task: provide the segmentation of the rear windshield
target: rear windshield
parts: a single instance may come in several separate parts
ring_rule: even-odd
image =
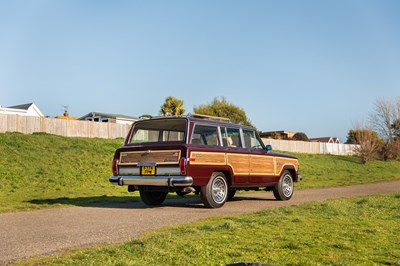
[[[133,132],[130,139],[129,143],[132,144],[151,142],[163,142],[180,141],[184,141],[185,139],[187,124],[186,119],[162,119],[158,120],[147,120],[136,122]]]

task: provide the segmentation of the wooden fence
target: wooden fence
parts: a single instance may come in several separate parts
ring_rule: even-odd
[[[263,138],[263,142],[267,145],[271,145],[274,150],[278,150],[290,152],[306,153],[313,154],[324,154],[345,155],[354,155],[354,149],[359,145],[347,144],[330,143],[314,142],[296,141],[284,140],[279,140]]]
[[[39,117],[25,116],[6,114],[0,114],[0,133],[9,132],[18,132],[26,134],[30,134],[36,132],[42,132],[69,137],[78,137],[101,138],[111,139],[125,137],[130,129],[130,125],[124,124],[108,123],[85,121],[60,119]]]
[[[130,129],[130,125],[122,124],[85,121],[59,119],[51,118],[25,116],[6,114],[0,114],[0,133],[9,132],[18,132],[26,134],[30,134],[36,132],[42,132],[69,137],[78,137],[101,138],[109,139],[120,138],[124,138]],[[357,145],[326,143],[313,142],[278,140],[263,138],[263,142],[272,146],[274,150],[278,150],[290,152],[317,154],[354,155],[354,149]]]

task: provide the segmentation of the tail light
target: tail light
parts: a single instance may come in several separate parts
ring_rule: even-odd
[[[180,160],[179,164],[180,170],[181,175],[186,175],[186,169],[187,161],[185,157],[182,157]]]
[[[114,176],[118,175],[118,164],[119,160],[118,159],[114,159],[112,163],[112,168],[113,174]]]

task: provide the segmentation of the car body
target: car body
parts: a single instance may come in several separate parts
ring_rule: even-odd
[[[134,191],[139,190],[141,198],[145,204],[152,206],[162,204],[168,192],[175,192],[181,196],[191,192],[200,194],[205,206],[213,208],[221,207],[227,200],[232,198],[237,190],[272,190],[277,200],[289,200],[293,194],[293,182],[299,182],[302,178],[299,172],[299,166],[298,159],[293,156],[271,152],[271,147],[264,145],[254,128],[232,123],[220,118],[196,115],[174,117],[160,117],[136,121],[132,126],[122,146],[115,153],[113,163],[113,174],[110,178],[110,183],[128,186],[128,191]]]

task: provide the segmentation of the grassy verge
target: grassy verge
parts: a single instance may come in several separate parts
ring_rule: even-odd
[[[137,193],[128,193],[125,187],[112,186],[108,181],[111,171],[111,162],[115,149],[121,145],[122,139],[113,140],[78,138],[68,138],[46,134],[25,135],[16,133],[2,133],[0,139],[0,212],[20,211],[62,206],[87,206],[120,202],[126,202],[140,199]],[[400,179],[400,161],[383,162],[379,161],[369,163],[365,166],[359,164],[357,158],[346,156],[316,155],[297,154],[300,160],[302,173],[304,181],[296,185],[296,189],[338,186],[364,183],[379,182]]]
[[[56,256],[19,262],[20,265],[224,265],[235,262],[258,262],[276,265],[399,265],[400,261],[400,213],[400,193],[393,194],[337,200],[264,210],[260,212],[229,217],[211,218],[187,225],[177,226],[159,230],[124,244],[80,249]]]

